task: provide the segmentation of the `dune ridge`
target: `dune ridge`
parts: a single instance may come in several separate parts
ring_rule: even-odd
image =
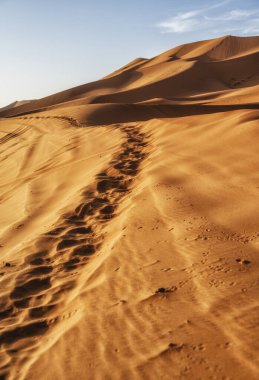
[[[251,86],[258,82],[258,73],[259,37],[242,37],[226,36],[218,39],[188,44],[175,48],[156,57],[149,59],[140,58],[101,80],[70,89],[23,105],[0,112],[0,117],[7,117],[43,109],[49,106],[62,107],[65,103],[78,100],[84,104],[100,104],[112,103],[116,104],[127,103],[136,103],[158,97],[172,100],[176,98],[185,96],[190,97],[197,95],[213,93],[217,91],[234,92],[236,88]]]
[[[258,346],[257,340],[259,315],[258,290],[258,224],[259,189],[257,142],[258,133],[259,37],[225,37],[180,46],[151,59],[139,58],[100,80],[41,99],[0,110],[1,199],[0,246],[2,261],[0,272],[1,289],[0,310],[0,379],[55,379],[204,379],[255,380],[259,377]]]

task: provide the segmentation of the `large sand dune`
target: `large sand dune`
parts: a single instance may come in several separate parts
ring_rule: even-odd
[[[258,278],[259,210],[258,140],[259,96],[259,37],[225,37],[180,46],[151,59],[139,58],[101,80],[20,105],[16,103],[0,111],[1,195],[0,244],[1,259],[0,340],[0,379],[99,379],[162,380],[185,379],[255,380],[259,378],[258,344],[259,324]]]

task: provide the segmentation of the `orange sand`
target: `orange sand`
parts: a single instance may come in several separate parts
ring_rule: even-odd
[[[259,378],[258,342],[259,324],[258,278],[259,208],[258,142],[259,94],[259,37],[227,37],[183,45],[151,59],[138,59],[101,80],[41,99],[14,105],[0,110],[1,194],[0,245],[1,258],[0,341],[0,379],[67,379],[158,380],[186,379],[255,380]]]

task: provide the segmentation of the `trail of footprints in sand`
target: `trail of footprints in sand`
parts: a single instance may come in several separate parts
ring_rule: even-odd
[[[60,314],[62,307],[77,284],[77,279],[102,244],[104,239],[102,232],[102,226],[115,216],[118,205],[126,195],[132,186],[133,179],[138,174],[140,165],[146,155],[147,136],[134,125],[123,126],[115,125],[125,134],[126,140],[122,145],[120,153],[113,158],[107,169],[97,175],[95,183],[83,191],[81,203],[71,212],[63,216],[56,226],[39,239],[34,246],[34,251],[24,258],[23,271],[19,270],[19,276],[13,267],[6,268],[7,272],[13,270],[13,277],[9,272],[10,279],[14,284],[11,291],[6,293],[1,289],[0,310],[0,380],[15,377],[11,374],[19,363],[25,362],[28,357],[40,344],[38,337],[49,333],[57,325],[61,318]],[[79,123],[71,118],[59,116],[53,118],[65,119],[73,126],[78,127]],[[25,338],[27,343],[19,345]],[[28,116],[22,119],[36,118]],[[4,289],[10,289],[6,285]],[[65,312],[65,305],[62,311]]]

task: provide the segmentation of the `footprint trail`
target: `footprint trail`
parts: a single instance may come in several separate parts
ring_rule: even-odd
[[[111,219],[115,217],[119,206],[132,187],[134,179],[140,171],[141,162],[147,157],[146,147],[149,139],[136,125],[116,125],[124,134],[125,140],[121,146],[120,152],[114,156],[107,168],[96,176],[94,183],[83,190],[80,204],[76,206],[74,210],[62,216],[56,226],[40,237],[30,252],[26,253],[23,265],[17,272],[14,267],[6,268],[6,274],[3,278],[3,283],[1,287],[0,302],[0,380],[7,379],[24,378],[31,358],[40,348],[41,340],[45,337],[51,337],[52,332],[61,322],[61,315],[67,311],[70,298],[77,286],[77,280],[84,270],[86,265],[92,260],[104,241],[103,228]],[[63,119],[74,127],[81,127],[80,123],[73,118],[58,116],[53,118]],[[22,119],[35,118],[32,116],[26,116]]]

